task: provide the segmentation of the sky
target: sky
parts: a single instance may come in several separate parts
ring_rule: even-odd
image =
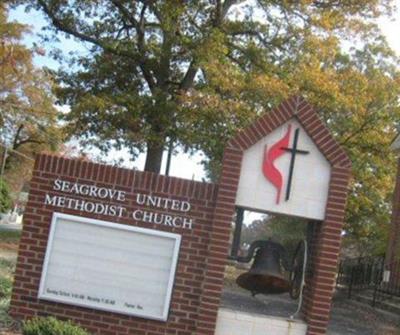
[[[392,49],[394,49],[400,57],[400,35],[399,37],[400,29],[400,0],[397,0],[396,3],[397,9],[393,16],[391,19],[387,18],[383,18],[379,20],[379,25],[383,33],[386,37],[388,42]]]
[[[186,154],[179,150],[179,154],[172,159],[170,175],[190,179],[201,180],[206,176],[200,162],[204,157],[201,153],[193,156]],[[41,13],[32,11],[26,14],[23,7],[19,7],[10,12],[10,20],[14,20],[31,26],[32,33],[26,36],[24,42],[30,47],[35,43],[41,45],[40,39],[38,35],[43,27],[47,25]],[[397,8],[396,12],[392,18],[381,18],[378,22],[379,26],[386,37],[389,44],[396,52],[400,57],[400,0],[396,0]],[[80,50],[80,52],[86,52],[88,51],[72,39],[68,39],[62,38],[58,46],[62,48],[64,52],[76,50]],[[47,49],[47,55],[43,57],[38,55],[34,59],[35,64],[40,67],[45,66],[55,69],[59,68],[59,64],[48,56],[49,49]],[[126,166],[132,168],[137,168],[141,171],[144,167],[145,156],[141,154],[135,162],[127,162]],[[120,157],[126,157],[129,155],[126,151],[118,152],[113,151],[109,156],[112,160],[116,160]],[[163,161],[162,174],[165,170],[166,152]],[[63,109],[68,111],[68,106]]]

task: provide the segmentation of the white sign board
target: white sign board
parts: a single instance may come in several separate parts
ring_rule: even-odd
[[[181,236],[177,234],[168,233],[150,229],[146,229],[58,213],[54,213],[46,253],[38,297],[42,299],[147,318],[166,321],[168,314],[180,244]]]
[[[330,164],[301,125],[296,119],[292,119],[276,129],[244,152],[241,171],[236,200],[236,205],[249,209],[275,213],[279,213],[301,217],[320,220],[324,220],[328,194],[331,170]],[[295,155],[291,154],[294,150]]]

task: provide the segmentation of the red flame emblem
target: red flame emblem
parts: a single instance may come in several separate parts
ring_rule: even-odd
[[[265,145],[264,158],[262,168],[263,173],[267,180],[269,180],[277,190],[276,204],[279,204],[280,200],[283,183],[283,178],[281,173],[274,164],[275,160],[287,152],[284,148],[288,147],[290,138],[291,129],[291,125],[288,125],[287,131],[283,138],[271,146],[268,151],[268,149]]]

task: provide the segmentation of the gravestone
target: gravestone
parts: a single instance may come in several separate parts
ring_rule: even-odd
[[[218,184],[204,183],[46,155],[39,155],[35,163],[20,245],[10,312],[16,319],[26,319],[36,316],[52,315],[62,319],[71,319],[95,334],[146,334],[213,335],[218,321],[217,334],[223,334],[229,327],[229,313],[219,308],[230,241],[232,219],[236,207],[308,218],[312,228],[311,253],[303,310],[306,327],[295,334],[325,334],[329,316],[339,250],[350,165],[347,156],[334,140],[311,106],[301,98],[295,97],[260,118],[228,143],[225,150],[221,175]],[[278,327],[267,333],[280,334]]]

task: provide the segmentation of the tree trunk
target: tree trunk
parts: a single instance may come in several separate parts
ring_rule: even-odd
[[[162,142],[153,143],[155,142],[150,142],[148,143],[147,144],[147,150],[145,166],[144,170],[147,171],[156,173],[160,173],[161,169],[162,158],[164,149],[164,143]]]

